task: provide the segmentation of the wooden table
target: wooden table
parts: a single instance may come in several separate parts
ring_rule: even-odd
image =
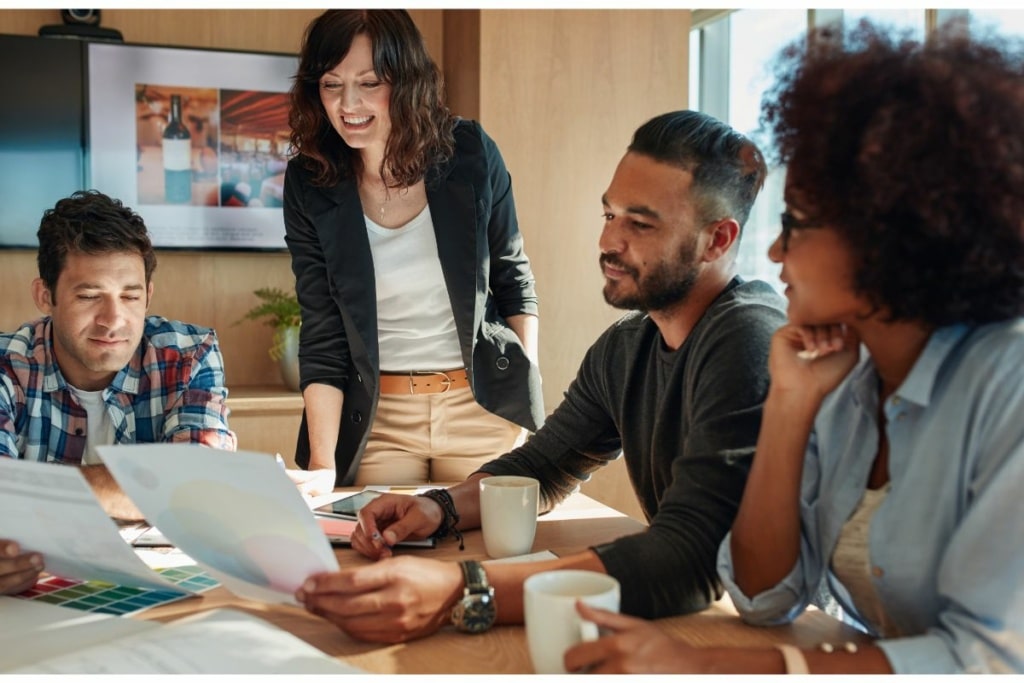
[[[139,618],[167,621],[216,607],[232,607],[261,617],[329,654],[371,672],[390,674],[503,673],[532,674],[524,631],[522,626],[497,626],[482,635],[468,636],[448,627],[427,638],[393,646],[354,641],[331,624],[297,607],[242,601],[221,587],[197,597],[146,611]],[[658,620],[659,627],[692,645],[733,645],[770,646],[775,643],[788,643],[810,648],[823,641],[865,640],[862,635],[819,611],[808,611],[792,625],[758,629],[741,623],[727,598],[698,614]],[[559,555],[580,551],[590,546],[643,530],[644,525],[579,493],[539,520],[534,551],[547,549]],[[487,559],[480,530],[465,533],[465,552],[460,552],[455,541],[444,541],[437,548],[399,551],[437,559]],[[346,547],[336,550],[340,566],[364,564],[370,561]]]

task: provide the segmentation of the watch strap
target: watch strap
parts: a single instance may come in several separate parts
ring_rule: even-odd
[[[470,560],[459,562],[465,579],[465,589],[467,593],[487,593],[490,587],[484,570],[480,561]]]

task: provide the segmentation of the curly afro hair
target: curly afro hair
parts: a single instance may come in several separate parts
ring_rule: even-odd
[[[964,22],[946,24],[923,43],[863,22],[851,30],[821,29],[783,50],[776,67],[778,81],[763,103],[762,124],[774,136],[779,160],[788,164],[787,187],[800,209],[820,224],[836,230],[852,250],[858,265],[854,288],[893,320],[917,321],[934,326],[1004,320],[1024,314],[1024,51],[1019,42],[993,35],[969,36]]]

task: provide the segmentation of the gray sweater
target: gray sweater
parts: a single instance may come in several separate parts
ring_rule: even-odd
[[[722,594],[715,563],[718,546],[731,526],[740,501],[755,447],[769,379],[767,362],[771,335],[785,320],[783,301],[765,282],[744,282],[737,276],[715,300],[678,350],[668,351],[656,326],[645,313],[629,313],[607,330],[588,351],[561,404],[525,445],[480,468],[493,475],[520,474],[540,479],[544,509],[557,504],[600,467],[623,454],[634,490],[649,522],[649,529],[594,548],[610,575],[621,581],[623,613],[653,618],[702,610]]]

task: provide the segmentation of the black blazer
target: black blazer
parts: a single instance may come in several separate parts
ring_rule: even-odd
[[[455,128],[455,153],[448,163],[427,173],[426,191],[437,240],[439,257],[453,310],[464,362],[475,399],[484,408],[534,432],[543,423],[544,415],[539,369],[526,358],[521,342],[504,320],[515,314],[538,314],[534,280],[518,228],[510,178],[497,147],[476,121],[458,121]],[[376,410],[380,372],[374,271],[363,211],[354,179],[344,180],[331,187],[313,187],[312,175],[300,155],[289,162],[284,189],[285,240],[291,253],[298,299],[302,310],[299,357],[302,389],[313,383],[331,384],[344,392],[342,421],[335,457],[338,485],[352,485]],[[304,412],[296,450],[296,460],[303,468],[309,465],[309,437]]]

